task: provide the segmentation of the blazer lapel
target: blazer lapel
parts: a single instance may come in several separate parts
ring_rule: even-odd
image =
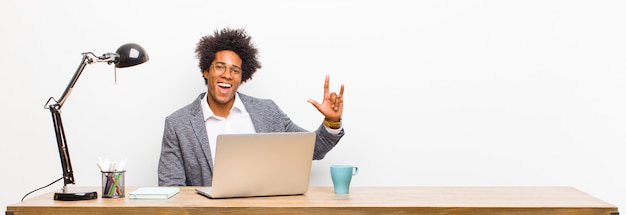
[[[265,133],[269,132],[266,125],[268,121],[262,117],[265,115],[261,113],[263,112],[256,106],[259,106],[255,104],[255,100],[248,96],[244,94],[240,93],[238,93],[238,95],[245,107],[250,117],[256,132],[259,133]]]
[[[212,157],[212,153],[209,146],[209,141],[207,136],[205,123],[204,118],[200,104],[201,100],[204,96],[204,94],[201,94],[198,99],[195,100],[192,106],[190,113],[192,116],[190,119],[191,126],[206,159],[212,172],[213,167],[213,163],[211,157]]]

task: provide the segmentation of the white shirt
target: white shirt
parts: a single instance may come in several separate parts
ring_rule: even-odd
[[[216,149],[216,140],[218,134],[251,133],[256,133],[256,132],[249,114],[239,97],[235,95],[235,102],[229,114],[226,118],[214,115],[214,114],[208,105],[207,99],[208,91],[200,101],[203,114],[209,142],[213,162],[215,161]]]

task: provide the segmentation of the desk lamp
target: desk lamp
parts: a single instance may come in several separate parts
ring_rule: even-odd
[[[79,77],[87,64],[94,64],[100,62],[105,62],[109,64],[115,64],[115,68],[123,68],[137,65],[145,62],[149,59],[147,54],[141,46],[133,43],[129,43],[121,46],[117,49],[116,53],[106,53],[101,56],[97,56],[90,52],[81,53],[83,57],[79,66],[59,100],[50,97],[44,107],[45,109],[49,109],[51,113],[55,131],[56,137],[63,173],[64,185],[61,192],[56,192],[54,196],[54,200],[62,200],[67,201],[97,199],[97,191],[89,191],[69,192],[67,188],[67,184],[75,184],[71,162],[65,134],[61,118],[61,109],[64,103],[71,92]]]

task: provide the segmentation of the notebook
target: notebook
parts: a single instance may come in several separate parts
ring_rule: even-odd
[[[222,198],[290,195],[304,194],[308,191],[316,134],[312,132],[288,132],[284,133],[229,134],[218,135],[217,137],[212,186],[196,188],[197,193],[212,198]]]
[[[180,191],[178,187],[140,187],[140,188],[130,193],[130,199],[168,199],[175,195],[179,193]]]

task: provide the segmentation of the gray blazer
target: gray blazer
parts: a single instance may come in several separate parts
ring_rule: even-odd
[[[166,117],[165,122],[158,172],[159,186],[211,186],[213,163],[203,115],[199,101],[203,98],[204,92],[190,104],[178,110]],[[306,130],[296,125],[272,100],[255,98],[238,92],[239,97],[247,110],[257,133],[286,132],[301,132]],[[321,123],[316,132],[316,140],[313,159],[320,160],[335,146],[344,134],[343,128],[338,135],[329,133]]]

